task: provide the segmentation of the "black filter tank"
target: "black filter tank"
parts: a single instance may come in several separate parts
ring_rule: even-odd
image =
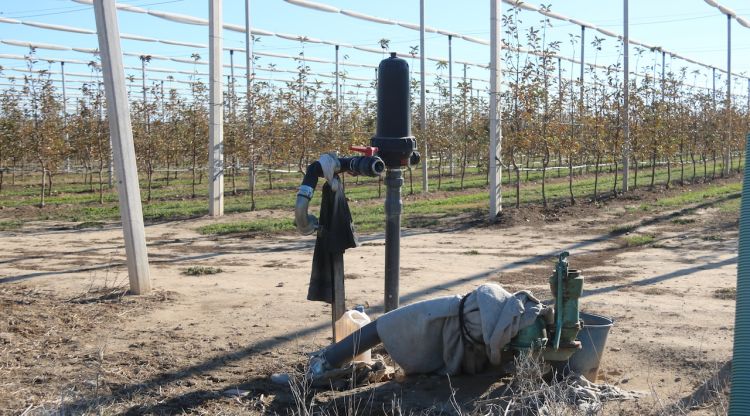
[[[397,57],[395,53],[391,53],[390,57],[381,61],[378,70],[377,101],[377,119],[376,132],[371,141],[371,146],[378,148],[378,155],[390,169],[418,163],[419,155],[416,151],[416,141],[411,133],[410,85],[409,68],[407,61]]]

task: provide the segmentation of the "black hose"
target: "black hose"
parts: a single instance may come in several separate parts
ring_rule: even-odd
[[[316,188],[319,177],[323,177],[323,173],[322,168],[319,161],[315,161],[308,166],[305,175],[303,179],[302,184],[308,186],[314,190]]]

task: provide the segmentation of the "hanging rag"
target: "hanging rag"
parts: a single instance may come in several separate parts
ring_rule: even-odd
[[[337,175],[333,175],[338,190],[334,191],[328,181],[323,185],[319,220],[308,293],[307,299],[313,301],[321,301],[332,304],[334,300],[334,292],[333,288],[334,270],[333,265],[335,261],[343,261],[343,254],[346,249],[357,247],[358,241],[354,231],[351,213],[345,195],[343,185]]]

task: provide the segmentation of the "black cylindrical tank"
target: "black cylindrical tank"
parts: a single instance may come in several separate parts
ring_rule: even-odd
[[[390,57],[381,61],[378,70],[377,103],[377,119],[376,132],[371,141],[371,145],[378,148],[378,154],[388,167],[394,167],[407,166],[416,146],[416,142],[411,132],[410,88],[409,69],[407,61],[398,57],[392,52]]]

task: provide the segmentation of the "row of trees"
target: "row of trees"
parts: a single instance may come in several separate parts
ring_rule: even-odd
[[[547,204],[546,184],[550,168],[567,168],[572,204],[574,167],[582,165],[595,176],[594,198],[603,192],[617,192],[618,178],[608,184],[599,183],[600,172],[609,166],[616,172],[622,156],[622,73],[619,61],[604,69],[586,66],[585,82],[564,74],[557,54],[564,45],[546,38],[550,23],[546,18],[527,30],[521,30],[516,9],[504,16],[505,37],[504,78],[507,85],[501,96],[503,124],[503,164],[517,189],[515,203],[520,205],[520,184],[531,169],[541,169],[543,202]],[[251,86],[250,97],[231,80],[225,96],[225,169],[230,173],[228,190],[237,194],[239,172],[248,169],[247,180],[254,184],[259,165],[268,171],[268,188],[274,187],[270,172],[274,168],[294,166],[300,171],[322,152],[336,150],[345,154],[351,144],[366,144],[374,131],[375,105],[373,94],[339,105],[333,91],[312,80],[302,54],[298,62],[297,80],[282,86],[256,81]],[[78,97],[63,110],[62,96],[47,71],[37,71],[38,62],[32,49],[26,60],[31,73],[0,93],[0,193],[7,173],[13,178],[19,168],[31,168],[43,173],[40,183],[40,206],[52,191],[55,175],[72,168],[82,168],[87,181],[102,201],[112,161],[102,83],[95,81],[82,84]],[[699,73],[673,68],[657,74],[654,67],[636,65],[636,70],[652,74],[631,78],[630,101],[632,172],[637,184],[642,165],[651,170],[649,185],[653,186],[656,166],[666,164],[670,185],[677,176],[680,184],[696,179],[697,165],[702,165],[704,174],[728,150],[736,154],[744,148],[744,134],[748,129],[748,108],[743,105],[726,105],[725,97],[693,86]],[[192,172],[192,196],[196,197],[207,163],[208,110],[207,87],[194,76],[187,94],[165,87],[163,82],[144,83],[144,91],[132,91],[131,107],[139,170],[146,184],[146,199],[150,200],[153,179],[161,174],[167,182],[178,169]],[[475,164],[486,172],[488,137],[488,102],[471,81],[458,81],[450,101],[447,79],[440,74],[429,88],[438,98],[428,101],[427,131],[414,130],[419,141],[429,141],[430,158],[438,171],[438,189],[443,174],[460,175],[462,187],[467,167]],[[413,120],[418,120],[418,73],[414,70],[412,95]],[[619,48],[595,37],[592,42],[595,64],[600,50]],[[570,36],[569,45],[575,50],[581,38]],[[99,66],[92,62],[90,68],[96,80]],[[534,54],[516,53],[517,47],[532,50]],[[442,74],[447,63],[439,62],[436,69]],[[388,40],[378,42],[387,51]],[[565,74],[574,74],[577,69],[572,67]],[[374,84],[357,89],[371,90]]]

